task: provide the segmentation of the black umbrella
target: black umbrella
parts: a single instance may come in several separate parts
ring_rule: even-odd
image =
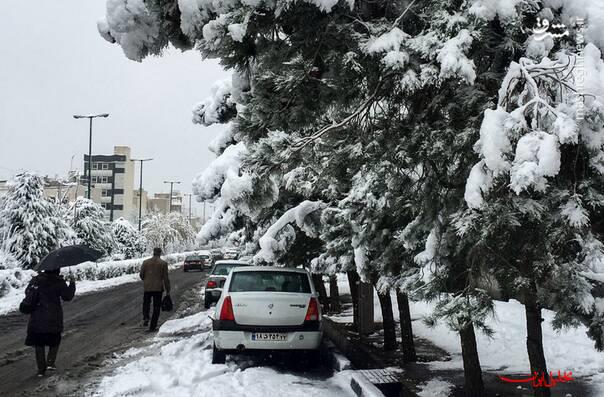
[[[40,263],[33,269],[37,271],[52,270],[56,270],[62,267],[74,266],[87,261],[94,261],[102,257],[103,253],[89,247],[82,245],[74,245],[61,248],[51,252],[43,258]]]

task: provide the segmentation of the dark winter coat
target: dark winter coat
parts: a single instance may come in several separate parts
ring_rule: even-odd
[[[154,256],[146,260],[142,264],[140,272],[140,278],[143,280],[145,292],[160,292],[165,289],[168,294],[170,293],[170,286],[168,264],[158,256]]]
[[[33,278],[27,288],[34,288],[37,284],[37,303],[33,309],[28,325],[28,333],[61,333],[63,330],[63,313],[61,300],[70,301],[75,296],[75,282],[70,282],[69,286],[61,275],[41,273]]]

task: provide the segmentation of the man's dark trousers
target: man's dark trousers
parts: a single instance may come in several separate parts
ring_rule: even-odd
[[[149,321],[149,313],[150,309],[151,299],[153,299],[153,308],[149,329],[156,329],[159,317],[161,306],[162,295],[162,291],[144,292],[143,307],[143,319],[145,322]]]

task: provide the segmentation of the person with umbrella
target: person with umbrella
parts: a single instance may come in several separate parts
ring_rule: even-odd
[[[75,279],[71,271],[69,277],[69,285],[60,274],[60,268],[75,265],[86,261],[98,259],[102,254],[85,246],[70,246],[51,252],[33,269],[38,271],[38,275],[34,276],[26,288],[25,297],[20,306],[20,311],[30,315],[27,330],[25,345],[34,347],[39,378],[43,377],[47,370],[56,370],[55,364],[63,330],[63,318],[62,301],[69,301],[73,299],[76,290]],[[46,355],[46,346],[48,346],[48,354]]]

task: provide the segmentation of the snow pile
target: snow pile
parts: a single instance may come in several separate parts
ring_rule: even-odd
[[[419,387],[422,389],[416,394],[420,397],[448,397],[455,386],[450,383],[437,378],[427,382],[427,383]]]
[[[18,293],[22,292],[29,281],[35,272],[31,270],[25,270],[17,268],[12,268],[10,269],[0,269],[0,298],[9,295],[16,293],[18,289]]]
[[[226,364],[211,364],[212,350],[211,323],[205,311],[192,316],[166,322],[160,329],[152,345],[145,349],[133,349],[123,355],[128,361],[136,356],[136,360],[122,366],[117,367],[113,373],[102,380],[94,395],[106,397],[129,396],[177,396],[182,397],[193,396],[197,397],[210,396],[238,396],[257,397],[285,395],[293,397],[351,396],[339,385],[347,383],[337,377],[325,380],[313,379],[265,367],[240,368],[236,362],[228,360]]]

